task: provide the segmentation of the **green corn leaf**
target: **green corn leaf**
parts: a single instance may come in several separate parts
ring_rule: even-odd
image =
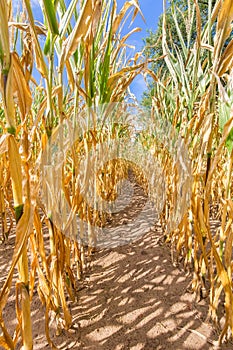
[[[64,37],[67,30],[70,25],[71,18],[76,8],[76,7],[78,0],[72,0],[70,3],[68,8],[64,14],[61,20],[60,25],[60,35],[62,38]]]
[[[54,35],[58,35],[59,33],[59,31],[56,17],[56,13],[54,4],[52,0],[43,0],[45,14],[48,24],[50,30]]]
[[[44,49],[44,54],[47,55],[49,54],[51,42],[51,37],[50,33],[52,32],[48,31],[48,34],[45,42]]]

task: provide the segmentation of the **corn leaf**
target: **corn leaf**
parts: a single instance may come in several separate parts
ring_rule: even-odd
[[[43,0],[43,2],[45,10],[45,14],[48,24],[50,30],[53,35],[58,35],[59,33],[58,25],[57,23],[55,7],[54,2],[53,0]]]

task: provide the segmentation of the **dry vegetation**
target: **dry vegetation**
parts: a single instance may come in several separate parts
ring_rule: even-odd
[[[35,22],[30,0],[25,0],[17,13],[12,8],[13,1],[0,0],[0,66],[1,70],[0,139],[0,223],[2,241],[6,241],[11,230],[15,235],[15,247],[8,275],[0,293],[0,345],[6,349],[14,349],[21,338],[25,350],[32,349],[33,340],[31,334],[30,303],[34,293],[35,283],[41,302],[45,305],[46,333],[50,345],[55,348],[49,337],[49,323],[51,312],[55,312],[58,330],[72,326],[72,319],[67,303],[67,294],[73,300],[76,286],[81,277],[85,261],[86,242],[74,240],[55,225],[50,211],[54,198],[46,208],[41,198],[40,175],[42,156],[53,139],[64,121],[82,122],[88,114],[94,122],[91,132],[86,132],[70,148],[63,166],[62,174],[63,192],[74,212],[90,224],[103,225],[106,218],[96,209],[90,209],[83,198],[81,189],[77,187],[76,179],[82,155],[88,156],[90,149],[103,141],[120,138],[130,138],[130,133],[124,124],[113,125],[110,131],[99,127],[96,118],[98,107],[102,105],[101,116],[104,122],[113,103],[122,102],[129,96],[128,87],[137,74],[150,75],[156,82],[149,123],[156,129],[158,121],[168,120],[179,133],[190,153],[192,178],[184,184],[190,188],[180,188],[180,157],[174,161],[165,145],[159,145],[155,135],[145,131],[141,136],[142,145],[155,155],[163,168],[166,179],[166,200],[161,216],[161,222],[166,240],[171,242],[173,253],[193,275],[192,289],[201,295],[209,294],[209,315],[217,324],[219,320],[218,310],[220,299],[224,298],[225,322],[221,330],[219,342],[233,334],[232,251],[233,228],[232,171],[233,156],[232,141],[233,116],[232,103],[232,57],[233,39],[225,45],[230,36],[233,17],[233,5],[231,0],[219,0],[213,9],[209,9],[209,21],[203,27],[197,0],[188,2],[191,16],[196,13],[197,39],[189,50],[181,35],[182,50],[175,59],[168,49],[166,41],[166,20],[164,16],[162,41],[165,61],[169,75],[160,72],[156,75],[148,67],[142,53],[138,53],[127,62],[126,55],[126,40],[137,28],[123,38],[121,34],[125,16],[131,16],[133,21],[140,10],[137,0],[126,2],[122,9],[117,9],[117,1],[71,0],[68,9],[63,1],[43,0],[44,23]],[[117,180],[127,177],[127,166],[123,160],[108,165],[111,181],[103,176],[102,182],[105,199],[113,198]],[[17,324],[15,335],[9,334],[2,316],[10,291],[15,286]],[[178,225],[177,218],[185,207],[179,192],[190,193],[190,204]],[[96,238],[95,234],[89,225],[88,249],[90,253]],[[147,192],[146,180],[136,166],[134,171]],[[219,219],[219,225],[211,230],[213,214]],[[16,285],[11,283],[16,266],[18,271],[18,281]],[[212,43],[213,26],[217,21],[215,37]],[[86,167],[84,176],[89,177],[90,168]],[[56,197],[56,187],[49,192]],[[179,33],[179,25],[176,21],[176,28]],[[123,102],[120,108],[125,109]]]

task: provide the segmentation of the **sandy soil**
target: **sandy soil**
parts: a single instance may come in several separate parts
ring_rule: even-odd
[[[93,254],[89,268],[86,272],[83,281],[79,283],[79,289],[77,293],[77,302],[70,304],[74,321],[74,327],[69,331],[63,331],[60,336],[55,336],[55,330],[51,324],[51,337],[56,345],[60,349],[107,350],[124,350],[129,349],[136,350],[203,349],[216,349],[212,343],[218,338],[217,332],[205,320],[207,313],[207,299],[196,304],[194,296],[188,291],[191,277],[185,276],[184,272],[173,266],[170,256],[170,249],[161,243],[161,231],[158,225],[154,230],[150,230],[141,238],[134,242],[127,245],[112,249],[102,249]],[[35,292],[32,304],[32,312],[34,343],[34,349],[48,349],[44,328],[44,310]],[[8,242],[0,245],[0,287],[4,280],[11,256],[14,240],[11,236]],[[14,295],[11,294],[3,315],[5,321],[12,334],[15,326],[15,304]],[[228,344],[221,347],[223,349],[229,349],[233,346]]]

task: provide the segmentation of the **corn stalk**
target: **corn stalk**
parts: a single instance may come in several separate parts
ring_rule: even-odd
[[[231,238],[232,226],[231,220],[228,219],[232,204],[231,194],[232,154],[232,94],[229,87],[232,80],[232,39],[225,44],[230,35],[232,26],[232,1],[217,1],[214,8],[209,0],[209,19],[207,24],[202,24],[198,0],[187,2],[189,18],[185,18],[187,31],[185,39],[182,35],[176,15],[176,9],[173,3],[171,8],[174,24],[181,43],[181,50],[177,50],[174,42],[170,50],[167,43],[168,34],[165,13],[163,20],[163,34],[162,41],[165,64],[170,75],[165,73],[156,75],[151,71],[147,71],[155,81],[155,91],[152,103],[155,113],[155,118],[169,120],[177,131],[185,140],[192,162],[192,171],[193,179],[191,204],[189,210],[177,228],[173,230],[170,224],[178,205],[182,211],[182,205],[176,202],[177,184],[176,167],[170,162],[164,163],[167,176],[167,200],[162,218],[163,226],[166,231],[167,240],[172,242],[172,256],[176,255],[176,261],[184,260],[185,265],[190,271],[194,270],[192,287],[200,297],[210,296],[210,304],[209,315],[217,322],[217,311],[222,291],[225,296],[225,323],[219,338],[219,344],[226,337],[233,332],[232,285],[232,261],[230,257],[232,250],[232,242]],[[218,205],[219,228],[213,229],[211,225],[213,208]],[[196,20],[196,39],[192,44],[189,39],[192,35],[193,27],[190,23],[190,15],[195,13]],[[212,28],[216,25],[215,34]],[[164,9],[166,4],[164,0]]]
[[[85,263],[85,245],[73,240],[74,236],[64,233],[56,224],[50,210],[46,211],[39,194],[39,178],[41,169],[42,155],[53,141],[59,126],[66,120],[72,120],[76,123],[82,121],[82,111],[92,106],[95,115],[98,104],[121,101],[127,94],[129,85],[145,66],[139,55],[132,61],[126,61],[126,39],[140,28],[135,28],[124,37],[121,36],[122,24],[126,16],[132,16],[133,20],[140,9],[137,1],[127,2],[119,11],[116,1],[73,0],[68,4],[62,0],[57,1],[47,0],[38,3],[44,18],[43,23],[35,22],[35,10],[30,0],[24,0],[17,14],[11,14],[12,1],[1,1],[0,59],[1,63],[1,92],[3,109],[2,126],[3,134],[0,140],[0,178],[11,176],[12,189],[10,193],[14,199],[16,225],[16,243],[9,273],[0,295],[1,314],[0,321],[2,332],[0,343],[3,347],[14,349],[21,333],[24,349],[32,349],[32,340],[30,314],[30,303],[38,276],[37,292],[45,308],[46,335],[51,348],[57,348],[49,333],[49,324],[53,315],[56,321],[58,334],[63,328],[69,329],[73,322],[66,300],[67,294],[74,301],[77,280],[81,279]],[[75,146],[82,152],[84,147],[88,155],[89,149],[97,142],[102,142],[104,136],[101,129],[93,131],[92,136],[84,134],[83,139],[70,147],[61,176],[64,193],[71,207],[75,207],[89,224],[103,220],[96,211],[92,212],[87,207],[75,186],[80,158]],[[16,287],[16,311],[18,322],[15,335],[11,336],[6,329],[2,315],[2,311],[6,304],[12,282],[13,272],[17,264],[19,273],[19,282]],[[52,206],[60,189],[53,183],[48,190],[50,195],[47,205]],[[0,212],[5,213],[7,187],[7,180],[0,193]],[[47,168],[50,172],[52,161],[51,156],[47,154],[46,159]],[[31,266],[28,265],[27,246],[29,247]],[[2,162],[9,165],[3,174]],[[54,171],[50,174],[56,178],[58,172]],[[60,145],[67,140],[61,136]],[[90,238],[93,233],[90,229]]]
[[[9,12],[10,10],[6,2],[1,2],[1,22],[3,25],[0,35],[1,76],[1,91],[4,105],[4,109],[8,134],[4,141],[7,142],[7,149],[9,160],[9,168],[11,179],[14,204],[16,224],[16,241],[22,241],[24,242],[18,254],[16,259],[18,270],[19,281],[17,285],[21,299],[21,304],[20,309],[17,315],[21,330],[23,349],[32,350],[32,332],[30,312],[29,285],[28,260],[27,255],[27,234],[29,233],[27,227],[30,223],[29,219],[26,215],[26,211],[24,207],[23,194],[23,188],[22,163],[18,145],[16,138],[16,122],[13,94],[15,90],[21,99],[18,106],[22,107],[22,122],[26,115],[28,108],[27,91],[23,91],[23,87],[24,80],[18,82],[15,75],[19,67],[17,65],[18,62],[14,55],[10,53],[10,47],[8,25]],[[9,276],[4,285],[1,295],[1,314],[5,304],[5,298],[9,292],[9,288],[11,283],[12,275]],[[4,341],[12,346],[12,341],[6,331],[4,333],[4,326],[2,326]],[[30,201],[30,192],[28,184],[28,173],[26,174],[27,188],[27,193],[26,200]],[[23,76],[23,72],[19,70],[19,74]],[[22,231],[22,225],[26,229]],[[29,96],[29,105],[31,101]]]

